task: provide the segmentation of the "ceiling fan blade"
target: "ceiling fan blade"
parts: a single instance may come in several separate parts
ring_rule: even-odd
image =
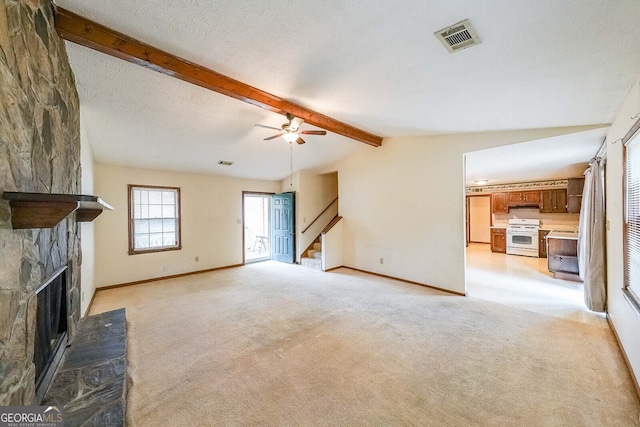
[[[280,131],[282,129],[274,127],[261,124],[255,124],[256,127],[260,127],[264,128],[269,129]]]
[[[326,135],[327,133],[326,131],[322,130],[317,131],[315,130],[308,130],[300,132],[301,134],[312,135]]]
[[[304,121],[302,118],[294,117],[291,121],[291,126],[290,126],[293,131],[297,131],[301,125]]]
[[[302,138],[298,137],[296,140],[296,143],[302,145],[300,144],[305,144],[305,142]]]
[[[270,137],[264,138],[265,141],[274,139],[279,137],[283,134],[281,133]]]

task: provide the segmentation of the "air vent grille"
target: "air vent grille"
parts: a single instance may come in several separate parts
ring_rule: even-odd
[[[447,49],[451,53],[476,45],[480,43],[480,39],[468,20],[465,20],[445,28],[434,33]]]

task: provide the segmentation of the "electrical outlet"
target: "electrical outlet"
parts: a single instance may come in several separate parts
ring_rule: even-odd
[[[384,264],[384,259],[382,258],[380,258],[380,264]]]
[[[195,258],[195,262],[199,262],[199,256],[196,256]]]

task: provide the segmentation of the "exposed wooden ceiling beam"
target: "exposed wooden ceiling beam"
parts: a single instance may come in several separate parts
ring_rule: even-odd
[[[310,124],[344,136],[376,147],[381,145],[382,138],[288,101],[199,65],[190,62],[125,35],[60,7],[55,7],[55,27],[62,38],[124,60],[205,88],[280,114],[290,113]]]

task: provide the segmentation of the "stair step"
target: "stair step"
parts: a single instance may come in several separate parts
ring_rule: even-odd
[[[315,253],[318,251],[311,249],[310,248],[307,252],[307,257],[311,258],[315,258]]]
[[[314,243],[313,245],[313,249],[319,252],[322,250],[322,246],[321,243]]]
[[[321,259],[322,257],[322,252],[315,252],[313,255],[314,258],[317,259]]]
[[[322,264],[320,259],[306,257],[302,257],[301,260],[300,265],[319,270],[322,270]]]

